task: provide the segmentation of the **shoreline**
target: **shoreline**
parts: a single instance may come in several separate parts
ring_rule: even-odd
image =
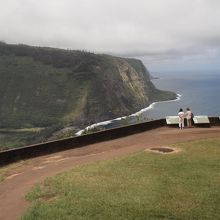
[[[75,133],[76,136],[80,136],[85,131],[89,131],[87,130],[92,129],[101,125],[107,125],[113,122],[114,121],[119,121],[123,119],[125,119],[129,117],[133,117],[138,116],[144,112],[148,111],[149,110],[154,108],[154,105],[158,103],[169,102],[179,101],[181,99],[182,95],[177,93],[177,95],[176,99],[171,100],[167,100],[155,102],[151,103],[148,107],[144,108],[137,112],[127,116],[120,117],[113,119],[105,121],[100,122],[90,125],[79,131]]]

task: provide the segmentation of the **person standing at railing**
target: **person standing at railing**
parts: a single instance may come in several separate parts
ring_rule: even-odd
[[[187,127],[190,127],[188,128],[192,127],[192,112],[189,107],[188,109],[187,107],[186,112],[186,114],[185,115],[187,123]]]
[[[184,122],[185,114],[182,108],[179,110],[178,116],[179,118],[179,128],[182,129],[184,128]]]

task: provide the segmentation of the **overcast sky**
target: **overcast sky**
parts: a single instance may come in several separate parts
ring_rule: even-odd
[[[99,53],[106,53],[126,57],[135,57],[141,59],[151,71],[158,71],[184,69],[220,69],[220,0],[6,0],[1,0],[0,17],[0,40],[9,43],[21,43],[40,46],[48,46],[62,48],[86,50]]]

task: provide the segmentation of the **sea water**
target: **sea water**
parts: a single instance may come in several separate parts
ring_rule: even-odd
[[[170,115],[176,115],[181,107],[184,111],[188,106],[195,115],[199,115],[220,116],[220,71],[193,72],[181,71],[183,72],[163,73],[158,74],[159,79],[153,80],[154,85],[159,89],[173,91],[181,95],[180,101],[176,102],[166,102],[156,103],[151,110],[145,112],[144,114],[149,117],[154,119],[159,118],[163,118]]]
[[[152,80],[154,84],[158,89],[172,91],[179,95],[176,100],[155,103],[131,115],[120,118],[110,120],[105,122],[101,122],[87,127],[89,129],[96,127],[101,127],[107,129],[141,122],[151,120],[163,118],[167,116],[172,116],[177,115],[180,108],[181,108],[185,111],[188,106],[190,108],[194,115],[220,116],[220,100],[219,96],[220,92],[220,71],[202,71],[198,72],[194,71],[177,71],[173,72],[159,73],[153,74],[157,79]],[[77,134],[81,134],[83,130],[82,130]]]

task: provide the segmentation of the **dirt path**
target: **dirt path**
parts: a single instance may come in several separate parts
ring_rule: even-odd
[[[0,185],[0,220],[8,220],[19,219],[19,218],[28,206],[28,203],[25,201],[24,196],[31,188],[36,183],[42,181],[48,176],[52,176],[60,172],[72,169],[76,166],[93,162],[94,161],[111,159],[118,156],[140,151],[155,146],[164,146],[175,143],[201,138],[214,137],[220,137],[220,127],[204,128],[194,128],[181,130],[174,128],[166,128],[164,127],[122,138],[90,145],[80,148],[57,153],[20,162],[15,167],[11,169],[7,177]]]

